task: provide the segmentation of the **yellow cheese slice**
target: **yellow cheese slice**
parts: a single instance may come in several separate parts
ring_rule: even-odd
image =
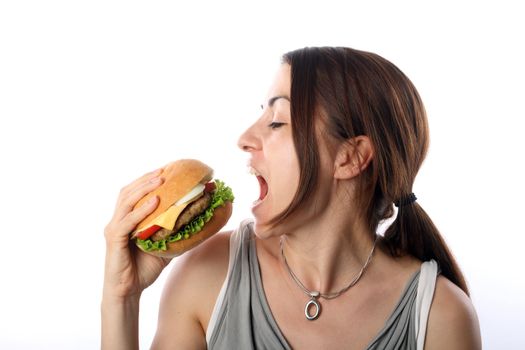
[[[156,225],[171,231],[174,228],[176,221],[181,213],[188,205],[201,197],[203,193],[205,187],[203,184],[199,184],[189,192],[189,193],[176,203],[169,207],[165,212],[161,214],[146,226],[139,231],[136,231],[133,235],[133,237],[137,235],[140,232],[144,231],[153,226]],[[184,201],[184,203],[180,202]]]
[[[173,230],[176,221],[181,212],[192,202],[187,202],[180,205],[173,205],[167,210],[163,213],[154,219],[148,226],[143,228],[141,231],[143,231],[152,226],[155,225],[165,228],[169,230]]]

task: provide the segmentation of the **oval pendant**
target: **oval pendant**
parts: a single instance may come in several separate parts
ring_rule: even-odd
[[[308,320],[313,320],[317,319],[320,313],[321,306],[320,305],[316,299],[312,298],[306,303],[305,308],[305,315]],[[315,312],[312,314],[311,315],[309,310],[311,305],[314,305],[315,309]]]

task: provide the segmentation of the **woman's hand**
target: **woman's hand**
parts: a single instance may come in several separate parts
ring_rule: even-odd
[[[122,189],[119,195],[113,217],[105,228],[106,254],[104,286],[104,299],[109,298],[115,300],[125,300],[129,298],[138,298],[144,289],[153,283],[171,260],[154,256],[141,252],[129,239],[129,235],[138,224],[158,206],[158,198],[155,196],[143,205],[133,210],[136,203],[144,196],[158,187],[164,180],[160,177],[161,169],[146,174]]]

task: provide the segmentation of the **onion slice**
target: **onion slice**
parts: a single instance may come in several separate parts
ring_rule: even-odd
[[[194,200],[201,196],[204,190],[205,186],[204,184],[199,184],[193,188],[190,192],[180,199],[175,203],[175,206],[178,206]]]

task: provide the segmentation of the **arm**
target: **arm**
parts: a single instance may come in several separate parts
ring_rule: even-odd
[[[106,251],[103,293],[101,307],[101,349],[138,349],[138,318],[140,297],[143,290],[153,283],[170,260],[161,258],[143,253],[129,242],[129,233],[134,229],[136,225],[157,207],[158,203],[157,197],[140,207],[133,210],[134,205],[145,195],[159,186],[162,181],[155,181],[159,172],[154,172],[145,175],[122,189],[119,196],[113,217],[105,229]]]
[[[474,308],[471,301],[468,297],[462,290],[447,279],[443,277],[439,277],[436,284],[436,288],[432,305],[429,316],[425,345],[425,350],[464,350],[462,349],[474,350],[481,349],[481,342],[479,322]]]
[[[216,300],[226,276],[228,268],[229,246],[230,233],[218,233],[200,245],[178,258],[166,282],[160,305],[157,331],[151,349],[206,349],[206,330]]]
[[[139,349],[138,329],[139,311],[139,298],[130,298],[129,300],[119,299],[103,298],[101,311],[102,315],[102,349]]]

